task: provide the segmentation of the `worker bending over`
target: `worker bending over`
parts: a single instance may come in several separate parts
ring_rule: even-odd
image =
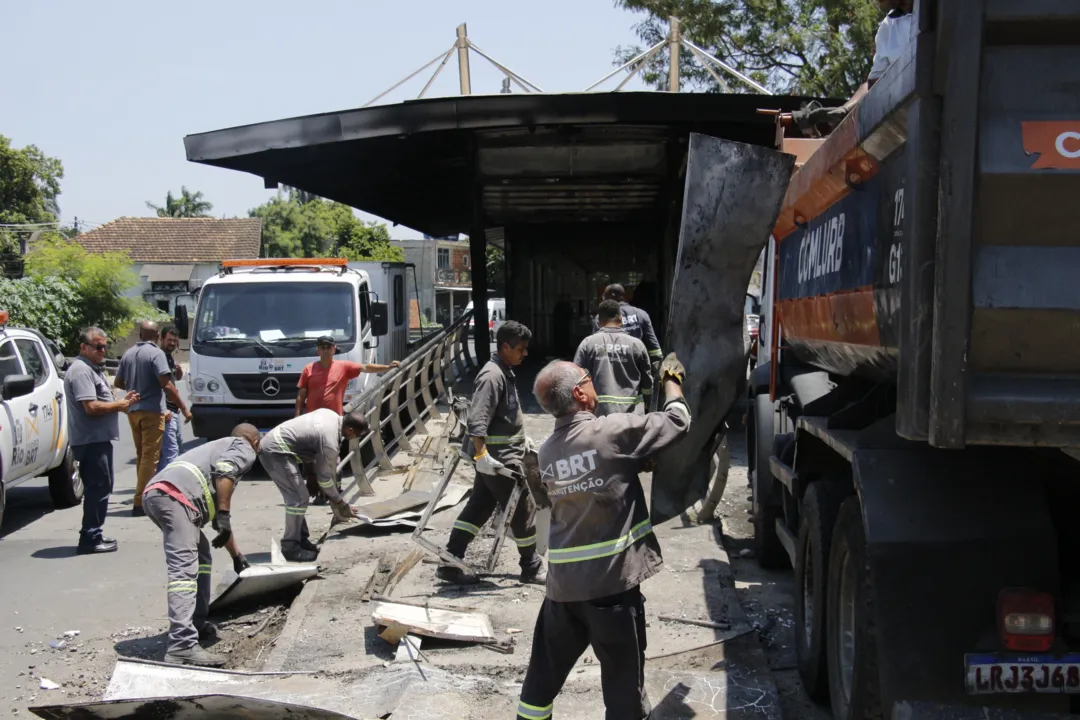
[[[641,402],[648,402],[652,391],[653,378],[648,353],[642,341],[624,332],[622,326],[622,316],[619,304],[613,300],[605,300],[600,304],[597,317],[600,327],[599,331],[584,339],[579,346],[573,362],[590,372],[597,399],[597,405],[592,414],[602,416],[615,413],[643,413]]]
[[[455,522],[447,546],[449,552],[459,558],[464,558],[468,545],[492,515],[497,505],[506,506],[516,482],[524,482],[522,463],[526,447],[523,416],[515,384],[513,368],[521,364],[528,353],[531,330],[516,321],[507,321],[496,332],[497,350],[476,376],[467,425],[477,470],[469,501]],[[511,520],[511,529],[519,551],[522,583],[544,584],[547,576],[536,550],[535,505],[528,491],[522,493]],[[436,576],[442,580],[455,583],[475,583],[479,578],[453,565],[443,564],[436,569]]]
[[[614,300],[619,304],[622,321],[622,331],[627,334],[643,342],[647,350],[651,363],[658,364],[663,356],[651,319],[647,312],[630,304],[625,301],[625,288],[619,284],[611,284],[606,287],[604,293],[604,300]],[[592,332],[597,333],[600,328],[599,316],[593,318]]]
[[[645,616],[640,583],[659,572],[662,562],[660,548],[649,520],[649,512],[638,476],[645,462],[688,434],[692,418],[681,389],[685,371],[673,352],[662,362],[660,374],[666,399],[663,411],[640,415],[621,413],[598,418],[592,414],[598,403],[590,374],[574,364],[558,361],[549,364],[538,376],[533,390],[543,410],[556,417],[554,433],[539,447],[539,464],[544,484],[552,503],[549,543],[549,576],[544,600],[536,624],[531,655],[520,698],[517,718],[543,720],[552,716],[553,701],[578,658],[591,643],[600,664],[603,695],[608,719],[639,720],[651,712],[644,685]]]
[[[306,518],[309,496],[304,475],[301,470],[301,463],[313,463],[319,487],[329,500],[334,516],[340,520],[356,517],[355,511],[343,498],[336,485],[335,478],[342,439],[361,439],[369,433],[369,423],[363,413],[355,412],[342,416],[327,408],[318,408],[313,411],[286,421],[267,433],[263,440],[259,454],[260,461],[281,492],[285,503],[285,527],[281,545],[282,553],[286,560],[293,562],[313,562],[318,556],[319,547],[310,541]]]
[[[210,543],[200,529],[209,522],[218,533],[212,542],[214,548],[225,547],[232,557],[234,570],[239,573],[249,565],[237,545],[231,526],[231,499],[235,486],[254,464],[261,440],[257,429],[248,423],[235,426],[231,436],[206,443],[179,456],[151,479],[140,500],[146,514],[162,530],[168,577],[167,597],[170,626],[165,662],[215,667],[224,666],[225,658],[208,652],[198,644],[216,635],[216,629],[207,620],[210,597],[211,563]]]

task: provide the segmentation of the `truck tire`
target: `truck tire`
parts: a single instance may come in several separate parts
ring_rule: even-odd
[[[811,483],[803,496],[800,513],[800,528],[796,549],[795,578],[795,627],[797,664],[803,688],[812,699],[821,704],[829,701],[828,664],[826,653],[826,632],[828,564],[834,525],[847,492],[842,484],[827,479]]]
[[[834,720],[881,720],[882,714],[875,627],[873,615],[874,602],[859,501],[855,496],[847,498],[841,506],[833,532],[828,571],[826,634],[827,642],[828,680]]]
[[[754,441],[755,472],[752,488],[752,506],[754,530],[754,546],[758,564],[765,569],[785,569],[789,563],[789,558],[776,533],[775,526],[776,519],[781,516],[781,508],[772,502],[775,480],[771,474],[769,459],[773,452],[775,437],[775,416],[773,404],[767,393],[755,396],[754,407],[754,420],[755,424]]]
[[[77,468],[72,449],[69,446],[63,460],[57,467],[49,471],[47,475],[50,494],[54,507],[60,509],[76,506],[81,502],[84,494],[84,486]]]

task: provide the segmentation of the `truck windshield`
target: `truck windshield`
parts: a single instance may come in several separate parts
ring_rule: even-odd
[[[356,341],[356,294],[351,284],[336,282],[264,282],[208,285],[201,294],[194,331],[193,350],[203,355],[247,357],[290,357],[315,355],[316,338],[325,335],[332,336],[343,351]]]

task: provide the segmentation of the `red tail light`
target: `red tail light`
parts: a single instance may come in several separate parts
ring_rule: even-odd
[[[998,600],[998,613],[999,631],[1003,645],[1009,650],[1025,652],[1044,652],[1050,650],[1053,644],[1055,632],[1055,603],[1052,595],[1028,589],[1005,589],[1000,592]]]

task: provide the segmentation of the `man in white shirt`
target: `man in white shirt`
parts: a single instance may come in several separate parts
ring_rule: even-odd
[[[823,108],[815,102],[803,109],[792,113],[792,118],[799,127],[804,129],[820,124],[837,125],[858,102],[867,94],[869,90],[901,56],[916,33],[912,11],[914,0],[878,0],[879,7],[886,13],[880,24],[875,37],[875,50],[872,67],[867,79],[843,106],[836,108]]]

